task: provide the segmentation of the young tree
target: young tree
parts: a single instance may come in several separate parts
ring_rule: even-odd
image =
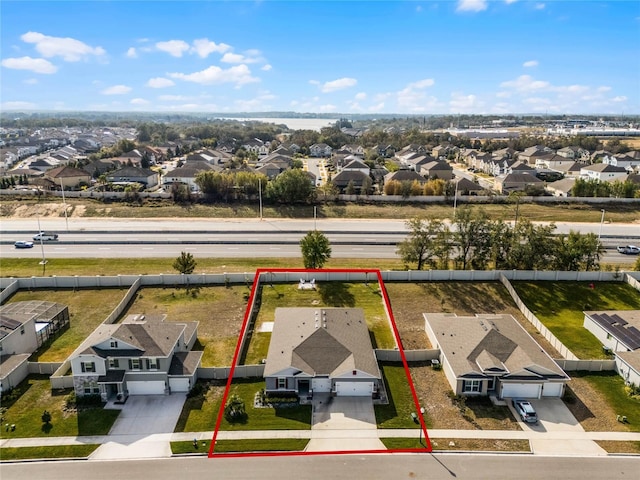
[[[437,241],[447,228],[441,220],[427,220],[418,218],[414,218],[407,221],[406,225],[410,232],[407,239],[399,243],[397,252],[405,264],[413,263],[417,263],[417,270],[422,270],[425,265],[431,266],[435,265],[434,257],[440,257],[442,253],[439,249],[442,245]]]
[[[247,417],[245,405],[242,399],[237,395],[232,395],[225,407],[224,413],[225,417],[228,421],[232,423],[245,421]]]
[[[331,248],[329,240],[324,234],[317,230],[309,231],[301,240],[300,243],[301,251],[303,258],[304,267],[308,269],[321,269],[331,255]]]
[[[464,206],[457,209],[454,219],[455,231],[454,229],[453,238],[458,248],[458,253],[457,260],[464,271],[469,267],[476,269],[481,269],[485,268],[489,261],[491,252],[491,239],[489,223],[486,214],[481,210],[474,213],[469,206]]]
[[[196,262],[192,254],[187,252],[182,251],[178,258],[176,258],[172,265],[175,270],[182,274],[192,274],[196,267]]]

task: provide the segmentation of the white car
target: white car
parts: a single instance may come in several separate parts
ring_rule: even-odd
[[[39,232],[39,233],[33,236],[33,240],[36,241],[57,241],[58,239],[58,234],[51,233],[45,232]]]
[[[14,247],[20,249],[29,248],[33,248],[34,245],[33,242],[29,241],[17,241],[14,243]]]
[[[512,403],[516,411],[523,421],[527,423],[538,423],[538,417],[536,412],[534,408],[529,401],[521,399],[513,399]]]
[[[617,249],[619,253],[623,254],[632,255],[636,255],[640,254],[640,247],[632,245],[628,245],[624,246],[618,246]]]

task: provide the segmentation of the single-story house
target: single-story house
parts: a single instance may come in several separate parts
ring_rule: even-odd
[[[129,395],[161,395],[179,392],[187,392],[194,386],[197,379],[197,372],[203,352],[191,350],[197,338],[197,322],[176,322],[164,321],[164,317],[147,318],[143,315],[129,315],[123,322],[116,324],[102,324],[69,356],[76,395],[100,395],[103,401],[116,397],[125,397]]]
[[[45,301],[34,300],[8,303],[0,307],[0,393],[12,389],[28,376],[28,359],[51,335],[65,327],[69,324],[69,313],[66,305]]]
[[[640,385],[640,310],[619,310],[617,311],[585,311],[583,325],[589,331],[601,342],[604,348],[610,350],[615,355],[616,371],[622,376],[626,383]]]
[[[91,179],[91,175],[86,171],[65,165],[48,170],[44,173],[44,178],[52,182],[53,185],[58,188],[74,189],[79,187],[82,185],[90,185]]]
[[[539,187],[542,189],[544,186],[544,182],[538,178],[532,173],[509,173],[509,174],[496,177],[495,182],[496,186],[500,193],[507,194],[514,191],[525,191],[529,187]]]
[[[159,182],[159,174],[155,171],[139,167],[127,166],[106,174],[107,181],[118,184],[138,183],[143,185],[147,188],[155,187]]]
[[[329,393],[339,396],[375,396],[379,391],[382,379],[370,338],[366,321],[362,309],[354,308],[276,308],[272,333],[265,365],[264,375],[266,383],[265,391],[269,394],[294,393],[298,395],[311,395],[319,393]]]
[[[355,170],[345,169],[336,175],[331,179],[331,183],[337,188],[339,189],[340,193],[345,193],[349,185],[352,184],[356,193],[360,193],[365,186],[370,177],[366,174],[359,170]]]
[[[455,314],[445,313],[424,313],[425,329],[432,346],[440,350],[439,359],[446,377],[456,395],[494,395],[499,398],[526,398],[561,397],[569,377],[516,320],[513,316],[506,314],[482,314],[459,317]]]

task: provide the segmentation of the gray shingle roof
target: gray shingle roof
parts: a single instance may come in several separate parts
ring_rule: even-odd
[[[328,375],[335,377],[355,370],[359,370],[379,379],[380,374],[371,343],[365,318],[362,309],[328,308],[277,308],[275,314],[275,320],[267,357],[264,375],[269,376],[290,368],[302,371],[310,375]]]

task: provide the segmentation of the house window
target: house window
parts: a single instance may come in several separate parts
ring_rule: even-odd
[[[97,382],[86,382],[85,381],[83,390],[85,395],[98,394],[100,394],[100,390],[98,385]]]
[[[23,324],[20,329],[20,333],[23,334],[25,333],[25,328]]]
[[[158,368],[158,362],[157,358],[148,358],[150,359],[146,359],[146,368],[149,370],[157,370]]]
[[[482,388],[482,381],[480,380],[466,380],[464,381],[463,382],[463,393],[480,393]]]
[[[113,359],[109,359],[109,368],[111,369],[115,369],[119,368],[119,361],[118,359],[112,358]]]
[[[118,348],[118,342],[116,341],[111,341],[110,343],[110,347],[113,348]]]
[[[286,389],[287,387],[287,379],[285,378],[278,378],[277,383],[277,388],[280,389]]]
[[[140,370],[141,368],[141,364],[140,359],[136,358],[130,360],[130,369],[135,370]]]
[[[81,362],[81,371],[86,373],[90,372],[94,372],[96,371],[94,362]]]

